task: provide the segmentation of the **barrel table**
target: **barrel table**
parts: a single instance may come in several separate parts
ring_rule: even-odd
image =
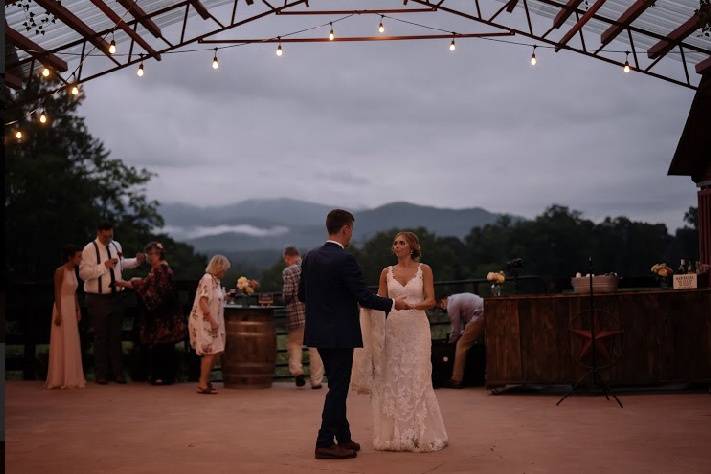
[[[711,289],[692,290],[663,290],[619,291],[595,296],[594,307],[599,319],[596,331],[598,366],[604,366],[601,376],[608,385],[620,387],[647,386],[684,383],[711,384]],[[568,385],[576,382],[589,369],[592,350],[589,311],[589,295],[568,294],[497,297],[485,298],[486,334],[486,387],[492,389],[513,385]]]
[[[248,306],[228,305],[225,308],[226,346],[221,363],[225,388],[245,389],[264,388],[271,388],[274,373],[277,349],[274,316],[275,307]]]

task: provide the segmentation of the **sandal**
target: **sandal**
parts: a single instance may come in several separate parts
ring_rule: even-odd
[[[207,394],[211,395],[214,394],[218,394],[218,392],[212,387],[208,386],[204,388],[197,386],[195,391],[199,394]]]

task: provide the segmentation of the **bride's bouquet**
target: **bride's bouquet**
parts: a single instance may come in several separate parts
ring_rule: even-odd
[[[243,294],[249,296],[253,294],[259,288],[259,284],[256,280],[250,279],[244,276],[240,276],[237,280],[236,284],[236,288]]]
[[[501,288],[506,281],[506,277],[503,271],[497,272],[488,272],[486,277],[487,281],[491,283],[491,292],[492,296],[501,296]]]

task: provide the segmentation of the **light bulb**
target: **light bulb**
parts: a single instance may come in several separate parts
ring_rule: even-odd
[[[449,49],[451,51],[455,51],[456,47],[455,45],[455,41],[453,38],[450,44]]]
[[[116,46],[115,40],[112,39],[109,48],[109,53],[111,54],[115,54],[117,49]]]
[[[536,55],[535,57],[535,53],[536,52],[532,53],[531,59],[530,61],[532,66],[535,66],[537,62]]]
[[[43,111],[40,115],[39,120],[43,124],[47,122],[47,117],[45,113]]]
[[[17,130],[15,134],[15,138],[18,140],[22,139],[22,132],[19,130]]]
[[[212,68],[216,70],[219,69],[219,62],[216,56],[215,56],[212,63]]]
[[[71,90],[71,94],[76,96],[77,95],[79,94],[79,90],[78,86],[74,85]]]
[[[276,53],[277,56],[281,56],[283,55],[283,51],[281,43],[279,43],[277,48]]]
[[[42,75],[46,78],[47,76],[48,78],[50,74],[50,70],[46,67],[44,67],[42,71]]]
[[[625,73],[629,73],[630,71],[630,66],[628,61],[626,60],[624,65],[623,70]]]
[[[137,71],[137,75],[140,77],[142,77],[144,74],[144,67],[142,62],[141,62]]]
[[[333,28],[332,25],[329,34],[329,40],[333,41],[335,37]]]
[[[378,30],[381,33],[383,33],[385,30],[382,20],[381,21],[379,25]]]

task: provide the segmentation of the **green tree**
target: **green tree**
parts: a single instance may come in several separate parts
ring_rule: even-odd
[[[11,281],[37,281],[51,278],[53,268],[60,263],[61,248],[68,243],[82,245],[94,237],[97,223],[106,220],[114,222],[116,239],[121,241],[127,255],[141,250],[146,243],[157,238],[151,231],[164,223],[157,211],[157,202],[147,199],[145,187],[154,175],[145,169],[138,169],[110,156],[103,143],[90,134],[83,118],[76,113],[83,97],[76,98],[64,93],[44,97],[40,105],[27,99],[57,85],[36,80],[30,89],[7,97],[7,118],[17,120],[17,124],[6,129],[6,196],[5,200],[6,270]],[[175,251],[172,264],[180,263],[188,268],[204,263],[204,258],[193,254],[192,247],[176,243],[166,236],[160,236],[160,240],[171,250]],[[42,111],[48,116],[48,122],[42,125],[37,118]],[[23,138],[18,141],[13,137],[16,129],[22,130]]]

